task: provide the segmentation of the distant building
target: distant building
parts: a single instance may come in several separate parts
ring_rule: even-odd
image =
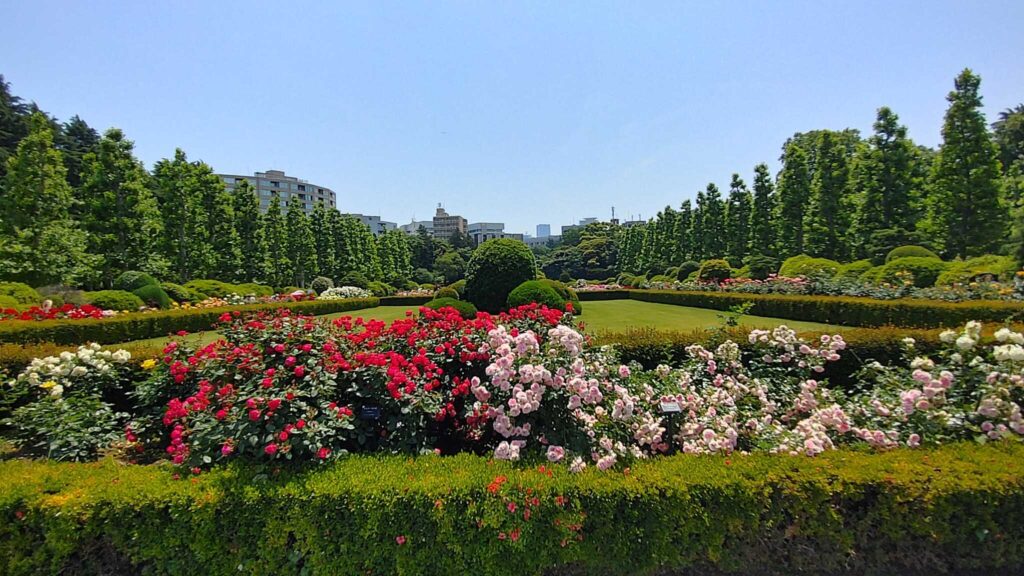
[[[536,227],[536,238],[546,238],[550,236],[550,232],[551,228],[549,224],[537,224]]]
[[[375,235],[379,235],[387,231],[397,229],[397,223],[381,220],[380,216],[372,216],[360,214],[347,214],[350,216],[357,218],[370,228],[371,232]]]
[[[505,233],[503,223],[470,223],[467,227],[467,233],[474,241],[478,245],[488,240],[500,238],[506,238],[524,241],[524,235],[520,233]]]
[[[561,236],[557,235],[552,236],[551,235],[544,237],[534,237],[526,236],[523,240],[530,248],[536,247],[545,246],[549,243],[557,244],[561,240]]]
[[[439,203],[433,221],[433,236],[435,239],[448,240],[457,232],[463,234],[467,234],[467,220],[459,215],[449,215]]]
[[[269,170],[265,172],[256,172],[253,176],[226,174],[218,174],[230,192],[234,192],[236,186],[246,179],[254,189],[259,199],[261,212],[267,212],[272,196],[278,196],[283,208],[287,206],[290,199],[294,196],[299,198],[302,202],[307,213],[311,212],[316,202],[324,203],[329,208],[336,208],[336,195],[334,191],[324,186],[291,176],[287,176],[282,170]]]
[[[398,227],[398,228],[407,234],[414,235],[418,233],[419,228],[424,228],[427,232],[429,234],[433,235],[433,221],[431,220],[418,221],[412,220],[409,224],[405,224]]]
[[[622,226],[627,228],[646,224],[646,221],[642,220],[628,220],[624,222],[623,221]]]
[[[593,217],[587,217],[589,218],[585,218],[581,219],[578,223],[578,226],[583,227],[587,225],[592,223],[596,223],[598,221],[597,218]]]

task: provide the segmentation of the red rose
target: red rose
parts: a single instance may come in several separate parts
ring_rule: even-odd
[[[271,443],[265,446],[264,451],[266,455],[272,456],[277,453],[278,449],[276,444]]]
[[[261,384],[263,388],[271,388],[273,384],[273,379],[269,377],[263,379],[262,380]]]
[[[298,378],[303,378],[305,375],[305,367],[300,365],[300,366],[295,367],[294,371],[294,375]]]
[[[255,421],[259,420],[261,414],[259,410],[254,409],[249,411],[249,419],[253,421]]]
[[[331,451],[329,448],[325,447],[321,447],[318,451],[316,456],[320,459],[326,459],[330,455]]]
[[[281,400],[276,398],[275,399],[271,399],[268,403],[268,409],[271,410],[277,410],[281,404]]]
[[[217,420],[223,420],[226,418],[227,414],[227,410],[222,408],[216,412],[215,416]]]
[[[286,347],[282,344],[278,344],[274,346],[274,348],[275,352],[279,353],[283,353]]]
[[[395,539],[398,545],[404,545],[406,541],[406,537],[402,535],[398,535]]]
[[[287,441],[289,436],[287,431],[283,431],[278,434],[278,440],[282,442],[283,442]]]
[[[295,365],[297,359],[293,356],[288,356],[285,360],[285,365],[290,367],[291,366]]]
[[[295,423],[295,427],[300,430],[305,429],[303,428],[307,425],[306,424],[305,420],[301,419],[300,419]]]

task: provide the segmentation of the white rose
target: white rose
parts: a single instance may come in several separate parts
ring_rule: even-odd
[[[960,349],[965,351],[970,350],[977,344],[976,340],[967,335],[963,335],[956,339],[956,346]]]
[[[79,377],[83,376],[88,373],[88,369],[82,366],[78,366],[71,370],[70,376],[75,377]]]
[[[946,330],[939,334],[940,340],[945,343],[951,343],[955,340],[956,336],[955,332],[951,330]]]

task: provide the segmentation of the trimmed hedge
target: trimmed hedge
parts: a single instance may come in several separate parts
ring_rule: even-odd
[[[915,287],[922,288],[934,286],[939,275],[948,268],[949,264],[937,258],[923,257],[905,257],[888,261],[877,273],[877,278],[882,281],[894,284],[898,283],[900,274],[910,274]]]
[[[569,473],[564,465],[520,466],[469,455],[449,457],[351,457],[306,473],[273,472],[236,467],[220,468],[190,479],[176,480],[177,470],[167,466],[125,466],[109,460],[87,465],[14,460],[0,463],[0,572],[12,576],[43,574],[395,574],[554,575],[577,574],[1013,574],[1024,569],[1024,444],[999,443],[986,445],[960,444],[929,450],[898,450],[876,454],[838,450],[814,458],[763,455],[719,457],[673,456],[635,463],[628,471]]]
[[[939,259],[939,255],[927,248],[916,245],[906,245],[892,249],[887,255],[885,261],[887,263],[898,259],[910,257],[915,257],[935,259]]]
[[[138,297],[148,306],[163,309],[167,309],[171,307],[171,299],[165,291],[158,285],[145,285],[131,292]]]
[[[0,295],[12,297],[18,304],[27,305],[36,305],[41,303],[43,299],[39,292],[26,284],[18,282],[0,282]]]
[[[629,293],[633,290],[618,289],[620,290],[586,291],[577,291],[577,294],[580,301],[602,301],[607,300],[630,299]]]
[[[566,300],[550,285],[538,280],[530,280],[520,284],[509,293],[507,300],[507,304],[508,308],[515,308],[524,305],[534,303],[545,305],[550,308],[556,308],[564,311]]]
[[[224,312],[238,311],[243,312],[288,308],[298,313],[312,315],[322,315],[379,306],[379,299],[372,298],[317,301],[271,303],[227,307],[171,310],[158,312],[121,314],[110,318],[98,319],[29,321],[12,320],[0,322],[0,343],[29,343],[48,342],[56,344],[76,345],[87,342],[114,343],[165,336],[180,331],[194,332],[208,330]]]
[[[460,316],[465,319],[471,319],[476,318],[478,311],[476,307],[470,302],[460,300],[451,298],[437,298],[427,302],[422,306],[435,310],[448,307],[453,308],[458,311]]]
[[[744,302],[750,302],[754,305],[748,313],[752,315],[854,326],[884,326],[889,325],[925,328],[959,326],[971,320],[1002,322],[1011,317],[1021,319],[1024,314],[1024,304],[1004,301],[973,301],[953,303],[940,301],[907,299],[889,300],[855,297],[815,296],[686,291],[629,290],[630,299],[667,304],[723,310]]]
[[[815,258],[803,254],[787,258],[782,264],[778,274],[785,277],[808,276],[822,276],[833,277],[841,267],[840,263],[831,259],[821,258]]]
[[[145,272],[129,270],[122,273],[113,281],[112,289],[132,292],[144,286],[155,285],[159,285],[159,282],[151,275]]]
[[[130,292],[119,290],[100,290],[102,291],[87,292],[85,296],[87,301],[91,304],[99,308],[117,311],[126,311],[133,312],[138,310],[144,303],[141,298]]]
[[[422,296],[389,296],[379,298],[380,306],[421,306],[434,299],[434,297],[429,295]]]

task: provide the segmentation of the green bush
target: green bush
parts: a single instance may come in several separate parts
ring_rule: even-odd
[[[883,271],[883,266],[875,266],[868,269],[861,273],[858,278],[861,282],[877,284],[881,282],[881,274]]]
[[[369,280],[362,272],[349,272],[340,279],[338,285],[341,286],[352,286],[368,290]]]
[[[654,282],[663,283],[672,283],[677,280],[673,277],[668,276],[666,275],[661,274],[653,276],[650,280],[653,284]]]
[[[713,259],[702,262],[701,266],[698,273],[698,278],[703,281],[710,282],[720,282],[731,277],[732,269],[729,263],[723,259]]]
[[[460,299],[458,291],[451,287],[443,287],[435,291],[434,298],[439,299],[441,298]]]
[[[41,303],[43,299],[41,295],[34,289],[26,284],[18,282],[0,282],[0,296],[11,296],[18,304],[27,305],[36,305]]]
[[[1018,268],[1012,256],[984,255],[959,262],[951,262],[947,268],[936,280],[936,285],[950,285],[956,283],[967,283],[979,277],[990,276],[1005,280],[1011,278]]]
[[[686,281],[691,274],[700,270],[700,263],[690,260],[692,261],[686,261],[679,265],[677,274],[676,275],[677,280],[682,281]]]
[[[381,301],[376,298],[320,301],[282,302],[226,307],[183,309],[154,312],[120,314],[111,318],[72,320],[16,321],[11,320],[0,322],[0,343],[35,343],[46,342],[65,345],[95,342],[103,344],[123,342],[166,336],[180,331],[194,332],[207,330],[216,323],[219,316],[227,311],[244,312],[287,308],[301,314],[320,315],[377,307]],[[125,293],[140,303],[134,294]]]
[[[752,255],[747,260],[747,267],[749,271],[749,277],[756,280],[763,280],[767,278],[778,270],[779,264],[778,260],[772,257],[761,255]]]
[[[514,289],[508,296],[507,303],[507,308],[513,308],[533,303],[544,305],[550,308],[554,308],[564,310],[565,306],[566,300],[557,293],[554,288],[540,280],[531,280],[522,283]]]
[[[858,279],[866,272],[874,267],[870,259],[864,259],[840,265],[835,276],[838,279]]]
[[[372,281],[367,284],[367,289],[371,291],[373,295],[378,297],[391,296],[396,292],[395,288],[383,282],[376,281]]]
[[[87,302],[99,308],[117,311],[136,311],[145,304],[139,297],[132,293],[120,290],[102,290],[104,291],[90,292],[86,293]]]
[[[638,461],[623,471],[569,473],[564,465],[518,465],[479,456],[351,457],[302,473],[224,466],[191,478],[166,466],[126,466],[111,460],[82,464],[21,460],[0,461],[0,573],[15,576],[46,574],[158,574],[223,576],[243,574],[401,574],[407,576],[471,574],[479,576],[621,574],[850,574],[959,575],[1024,573],[1024,445],[1010,441],[983,445],[957,444],[935,449],[899,449],[881,453],[834,451],[816,457],[683,455]]]
[[[809,276],[815,276],[834,277],[841,265],[836,261],[824,258],[813,258],[802,254],[800,255],[791,257],[785,260],[779,270],[779,275],[784,277]]]
[[[204,298],[202,295],[181,285],[168,282],[163,282],[159,285],[168,295],[173,300],[181,304],[186,303],[192,303],[200,301]]]
[[[885,262],[888,263],[898,259],[913,257],[939,259],[939,255],[932,251],[924,247],[915,245],[899,246],[891,250],[886,257]]]
[[[539,281],[549,286],[564,300],[572,303],[574,316],[582,313],[583,308],[580,302],[580,298],[576,290],[559,281],[548,279],[542,279]]]
[[[171,307],[171,300],[167,293],[158,285],[144,285],[131,293],[140,298],[147,306],[163,309],[167,309]]]
[[[273,287],[253,282],[233,285],[237,294],[245,296],[251,295],[262,296],[270,296],[275,294]]]
[[[459,312],[460,316],[466,319],[472,319],[476,317],[478,311],[476,307],[470,302],[448,298],[439,298],[426,302],[423,306],[431,309],[438,310],[442,308],[453,308]]]
[[[238,287],[232,284],[216,280],[208,279],[200,279],[187,282],[184,286],[189,289],[200,294],[205,298],[209,297],[222,298],[230,294],[235,294],[244,295]]]
[[[319,276],[311,280],[310,289],[319,294],[329,289],[334,287],[333,279],[332,281],[329,277]]]
[[[13,296],[7,295],[0,295],[0,309],[4,309],[15,308],[22,306],[22,304],[16,300]]]
[[[493,239],[485,242],[475,249],[468,264],[466,278],[466,297],[479,309],[490,312],[498,312],[505,306],[509,295],[514,288],[526,281],[535,279],[537,269],[532,251],[521,241],[509,239]]]
[[[466,279],[461,279],[457,281],[450,284],[449,287],[457,291],[460,297],[460,299],[465,296]]]
[[[86,303],[84,291],[67,286],[59,285],[50,285],[37,288],[37,291],[44,300],[47,299],[51,300],[55,306],[59,305],[58,302],[79,305]]]
[[[572,282],[572,278],[568,271],[564,270],[560,273],[559,277],[559,281],[566,283]]]
[[[154,277],[147,273],[139,271],[133,271],[129,270],[122,273],[113,281],[113,289],[131,292],[143,286],[152,285],[159,285],[159,283]]]
[[[301,292],[306,293],[305,289],[297,286],[285,286],[276,291],[277,293],[282,294],[291,294],[295,292]]]
[[[664,275],[672,278],[676,279],[679,273],[680,268],[677,266],[667,268],[664,272]]]
[[[936,258],[924,257],[906,257],[889,261],[881,267],[878,276],[881,281],[897,285],[901,280],[901,275],[906,274],[912,275],[914,285],[920,288],[933,286],[941,273],[947,268],[948,264]]]

